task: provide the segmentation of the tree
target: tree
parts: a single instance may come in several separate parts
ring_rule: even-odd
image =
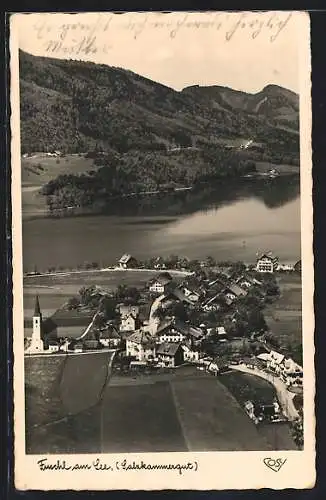
[[[94,297],[96,290],[95,286],[84,286],[79,290],[79,294],[81,298],[81,303],[84,305],[90,305],[91,302]]]
[[[67,306],[68,310],[73,310],[77,309],[80,305],[80,299],[79,301],[78,297],[70,297],[67,302]]]
[[[101,306],[102,312],[103,310],[104,315],[107,320],[112,320],[117,318],[118,314],[116,310],[117,303],[116,300],[111,297],[105,297],[102,301]]]
[[[216,265],[216,261],[212,256],[208,256],[206,259],[206,263],[207,267],[215,267]]]

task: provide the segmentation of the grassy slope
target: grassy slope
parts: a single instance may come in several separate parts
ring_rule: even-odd
[[[53,415],[49,413],[52,403],[48,396],[37,400],[27,399],[30,417],[27,421],[27,444],[29,453],[150,452],[199,450],[269,450],[269,444],[257,431],[255,427],[230,393],[218,380],[212,377],[203,376],[194,370],[177,371],[174,376],[163,376],[161,381],[154,380],[144,383],[126,379],[123,385],[108,385],[105,391],[103,401],[90,408],[96,399],[99,387],[103,380],[103,358],[97,354],[72,358],[63,372],[62,381],[65,385],[65,393],[60,405],[57,400],[53,400],[55,408],[63,408],[60,414]],[[34,378],[34,389],[49,396],[46,387],[58,387],[56,381],[60,367],[55,368],[48,360],[57,358],[42,358],[43,368],[36,373],[30,364],[27,380],[29,385]],[[54,419],[65,415],[64,421],[32,429],[31,423],[48,422],[50,418]],[[69,416],[69,412],[81,411],[85,410],[74,416]],[[48,381],[45,387],[43,381],[45,376]],[[35,358],[28,361],[35,364]]]
[[[64,157],[47,157],[44,155],[37,153],[31,157],[22,159],[22,186],[42,186],[59,175],[64,174],[74,174],[76,175],[88,172],[97,168],[93,164],[93,159],[87,158],[77,155],[67,155]]]
[[[293,274],[279,274],[279,284],[281,292],[281,298],[265,310],[265,317],[268,325],[274,335],[278,337],[281,345],[285,344],[300,345],[302,341],[302,290],[301,277],[292,273]]]
[[[25,357],[26,419],[26,440],[27,450],[32,453],[40,453],[49,452],[48,448],[57,447],[62,439],[62,425],[64,440],[69,449],[69,438],[74,442],[74,432],[78,431],[78,427],[66,425],[68,416],[77,412],[86,411],[80,418],[84,421],[88,414],[93,412],[92,407],[98,403],[100,394],[107,377],[107,364],[111,354],[102,352],[93,354],[45,357]],[[64,418],[64,423],[52,424],[50,423]],[[87,418],[87,426],[92,427],[92,420]],[[78,418],[73,417],[77,424]]]

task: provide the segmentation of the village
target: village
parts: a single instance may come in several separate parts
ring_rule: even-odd
[[[72,297],[64,307],[64,314],[43,318],[39,296],[35,300],[35,309],[30,327],[31,335],[25,338],[25,356],[84,354],[100,350],[114,351],[112,375],[135,378],[164,374],[190,365],[195,370],[217,376],[232,370],[254,374],[267,380],[277,387],[279,381],[278,398],[269,405],[262,405],[250,400],[244,402],[244,409],[253,422],[295,420],[299,417],[292,403],[293,393],[302,394],[303,370],[299,363],[293,360],[289,352],[280,352],[275,346],[275,338],[266,325],[263,312],[266,305],[278,300],[279,291],[275,275],[282,273],[301,273],[301,261],[292,266],[279,264],[278,259],[269,253],[257,256],[256,264],[248,266],[242,263],[227,263],[218,266],[212,257],[203,262],[190,263],[185,259],[178,259],[165,263],[163,258],[152,259],[146,266],[152,265],[154,275],[143,288],[120,285],[113,291],[97,286],[84,286],[76,297]],[[145,265],[126,253],[118,262],[116,268],[122,272],[128,270],[136,271]]]

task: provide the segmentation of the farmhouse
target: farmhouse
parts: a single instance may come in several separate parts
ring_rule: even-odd
[[[129,313],[128,315],[122,317],[121,320],[120,327],[120,331],[127,332],[129,332],[134,331],[139,329],[141,324],[139,317],[139,315],[134,315],[133,313]]]
[[[218,293],[211,297],[202,305],[202,309],[206,312],[214,311],[218,311],[221,307],[221,305],[220,294]]]
[[[259,259],[258,257],[256,264],[256,268],[257,272],[264,273],[273,273],[276,269],[277,271],[278,263],[278,259],[269,255],[263,254]]]
[[[155,344],[154,340],[149,333],[141,330],[138,330],[126,338],[126,356],[134,357],[138,361],[143,361],[149,359],[153,359],[155,356]]]
[[[216,328],[216,332],[218,336],[218,340],[221,341],[226,339],[227,335],[226,331],[224,327],[225,326],[219,326]]]
[[[168,319],[161,322],[158,327],[156,333],[156,341],[161,344],[166,342],[173,343],[179,343],[183,341],[185,337],[174,325],[174,319]]]
[[[181,365],[184,361],[183,348],[182,350],[181,344],[177,343],[163,343],[157,347],[156,351],[156,355],[160,363],[167,367],[175,367]]]
[[[138,315],[140,311],[140,307],[138,305],[126,304],[119,304],[118,306],[118,310],[120,314],[122,319],[129,316],[131,314],[136,317]]]
[[[186,345],[182,345],[184,360],[185,361],[197,363],[199,361],[200,357],[200,352],[196,350],[192,349]]]
[[[58,352],[60,348],[60,346],[59,342],[52,340],[48,342],[48,348],[49,352]]]
[[[226,289],[226,294],[234,299],[243,296],[243,297],[247,295],[248,291],[244,289],[239,286],[240,285],[234,284],[230,284]]]
[[[102,345],[106,347],[115,348],[119,346],[121,342],[121,339],[115,327],[110,325],[108,327],[101,331],[100,336],[100,341]]]
[[[129,254],[125,254],[118,260],[119,268],[124,269],[132,268],[136,268],[137,266],[137,262],[135,258],[134,258]]]
[[[301,274],[301,260],[300,260],[296,262],[293,267],[294,271],[300,274]]]
[[[172,280],[172,276],[167,272],[161,272],[156,279],[152,280],[149,287],[149,291],[153,293],[163,294],[166,290],[168,286],[171,282]]]
[[[197,292],[193,292],[187,288],[179,286],[177,287],[176,287],[170,292],[172,296],[182,302],[185,302],[192,305],[199,301],[199,295]]]
[[[97,350],[103,348],[103,344],[99,341],[95,339],[87,339],[83,341],[83,349],[86,350]]]
[[[175,331],[176,331],[183,335],[183,337],[189,339],[192,346],[193,345],[198,345],[202,340],[204,336],[204,331],[200,328],[189,325],[179,320],[175,320],[174,323],[174,327]]]

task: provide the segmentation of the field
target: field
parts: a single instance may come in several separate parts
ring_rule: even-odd
[[[65,174],[81,174],[98,168],[93,166],[93,159],[73,154],[62,157],[47,157],[41,153],[37,153],[30,158],[22,158],[22,186],[41,186],[60,175]]]
[[[76,364],[70,363],[63,373],[63,379],[67,385],[66,392],[61,394],[62,419],[51,424],[40,426],[32,429],[28,426],[27,445],[28,453],[100,453],[121,452],[207,451],[212,450],[228,451],[239,450],[267,450],[271,448],[265,437],[260,435],[256,428],[231,394],[217,378],[199,372],[192,367],[180,368],[159,377],[112,377],[106,386],[102,399],[98,396],[103,380],[101,359],[90,355],[75,356]],[[38,411],[47,411],[48,403],[45,399],[38,406]],[[35,411],[34,421],[38,422],[38,415]],[[80,412],[75,415],[68,415],[73,412]]]
[[[184,434],[187,440],[189,451],[237,451],[264,450],[269,448],[259,435],[256,428],[231,394],[216,378],[210,377],[191,380],[178,380],[173,383],[173,388],[176,404]]]
[[[26,409],[26,434],[27,449],[34,453],[43,446],[46,452],[47,443],[46,439],[39,442],[40,433],[51,435],[51,423],[62,419],[66,420],[69,415],[88,410],[99,402],[103,388],[107,381],[108,371],[108,363],[112,354],[107,352],[99,352],[80,355],[64,355],[29,357],[25,357],[25,387]]]
[[[133,386],[108,387],[103,403],[103,423],[102,452],[106,453],[115,452],[119,453],[130,452],[151,452],[188,451],[175,409],[171,388],[167,381],[152,384],[144,384]]]
[[[87,158],[77,155],[67,155],[64,157],[47,157],[43,154],[35,154],[33,157],[21,159],[22,170],[22,207],[23,217],[37,216],[47,214],[46,197],[39,193],[40,188],[45,184],[59,175],[64,174],[81,174],[98,168],[93,166],[93,159]]]
[[[278,300],[265,310],[264,314],[267,323],[271,331],[278,339],[281,346],[289,344],[295,347],[302,345],[302,292],[301,277],[293,273],[289,274],[278,274],[278,278],[281,295]]]
[[[147,271],[143,270],[137,271],[128,270],[124,271],[116,270],[85,272],[68,273],[60,275],[50,275],[31,277],[25,277],[23,282],[24,290],[24,315],[26,319],[32,316],[34,309],[35,295],[38,294],[40,298],[40,305],[45,316],[50,316],[70,298],[78,293],[81,288],[87,284],[87,286],[97,285],[110,290],[116,289],[119,284],[124,284],[128,286],[135,286],[140,288],[146,285],[150,279],[158,273],[158,271]]]
[[[245,373],[237,372],[230,372],[222,375],[219,379],[235,397],[239,401],[241,405],[250,399],[262,404],[272,404],[276,394],[274,387],[268,382],[263,379],[256,376]]]

